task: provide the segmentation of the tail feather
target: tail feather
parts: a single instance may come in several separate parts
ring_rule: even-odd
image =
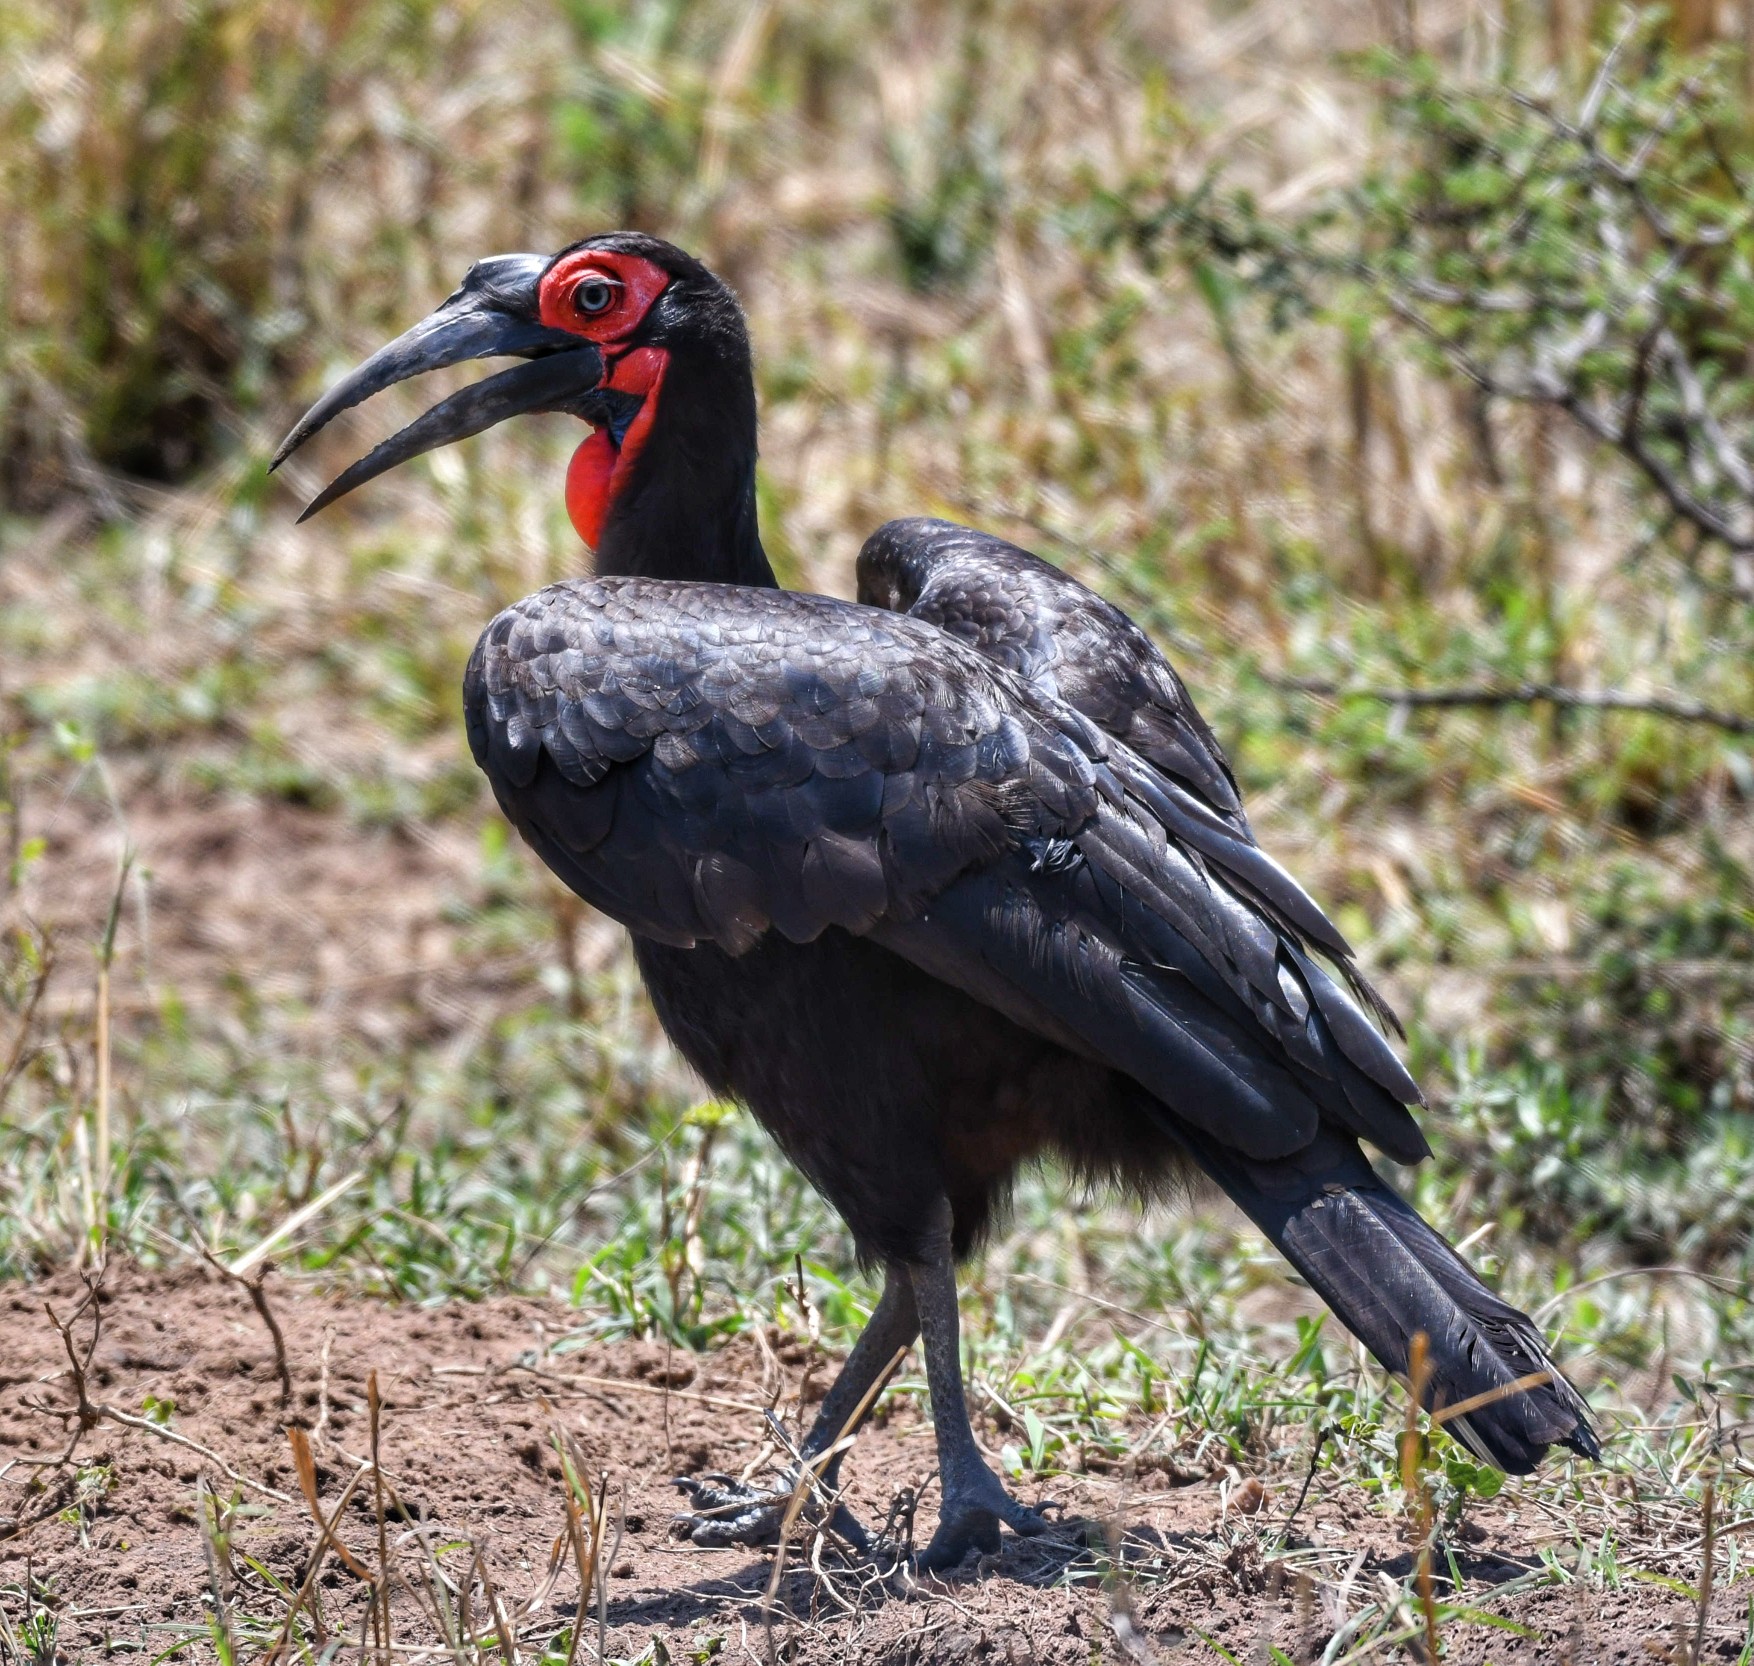
[[[1599,1441],[1583,1398],[1561,1372],[1531,1319],[1493,1294],[1438,1232],[1377,1176],[1353,1141],[1328,1138],[1317,1143],[1333,1147],[1330,1163],[1248,1163],[1214,1148],[1195,1150],[1199,1161],[1388,1370],[1406,1379],[1415,1335],[1427,1337],[1425,1407],[1434,1412],[1485,1396],[1483,1404],[1444,1422],[1477,1456],[1512,1474],[1533,1471],[1550,1445],[1560,1444],[1591,1458],[1599,1457]],[[1510,1385],[1545,1374],[1545,1379],[1518,1389]]]

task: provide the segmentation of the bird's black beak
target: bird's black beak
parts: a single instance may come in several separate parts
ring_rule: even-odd
[[[270,472],[334,417],[391,385],[427,371],[487,356],[512,355],[533,361],[495,374],[450,396],[351,465],[311,501],[298,518],[302,521],[358,486],[408,459],[484,430],[515,414],[537,411],[579,411],[580,403],[602,380],[603,362],[594,343],[539,322],[538,284],[550,261],[539,255],[515,254],[487,258],[472,266],[461,287],[436,310],[347,375],[311,407],[282,442],[270,465]]]

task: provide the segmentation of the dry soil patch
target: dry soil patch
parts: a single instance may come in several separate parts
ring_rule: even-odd
[[[248,1488],[215,1577],[203,1544],[201,1490],[229,1499],[235,1488],[208,1457],[153,1433],[102,1422],[81,1437],[70,1465],[40,1467],[27,1460],[59,1451],[70,1433],[68,1361],[42,1304],[70,1314],[81,1292],[71,1277],[0,1292],[0,1596],[16,1628],[27,1566],[37,1602],[56,1610],[63,1659],[152,1658],[184,1636],[188,1658],[211,1658],[205,1630],[214,1577],[252,1658],[287,1607],[271,1581],[303,1581],[318,1534],[300,1493],[286,1424],[310,1429],[323,1508],[330,1512],[369,1445],[367,1376],[381,1387],[383,1465],[414,1521],[388,1522],[390,1553],[418,1575],[418,1541],[472,1544],[508,1612],[543,1598],[516,1622],[527,1645],[553,1634],[572,1614],[579,1586],[570,1569],[546,1579],[566,1508],[550,1433],[563,1428],[625,1522],[608,1578],[608,1653],[636,1659],[659,1637],[670,1659],[766,1660],[761,1601],[772,1564],[766,1551],[703,1551],[670,1538],[671,1475],[696,1468],[741,1469],[758,1451],[768,1402],[791,1419],[819,1393],[831,1365],[795,1343],[745,1339],[703,1358],[647,1342],[564,1344],[580,1315],[562,1304],[511,1298],[425,1309],[270,1290],[287,1342],[293,1401],[283,1409],[270,1338],[242,1289],[199,1266],[160,1275],[121,1265],[105,1281],[90,1396],[131,1415],[154,1414],[287,1503]],[[1007,1541],[1002,1556],[951,1581],[883,1579],[825,1553],[820,1570],[797,1565],[781,1585],[780,1658],[801,1662],[1219,1660],[1201,1632],[1242,1661],[1319,1659],[1337,1626],[1407,1573],[1403,1534],[1349,1484],[1315,1488],[1291,1539],[1301,1576],[1262,1564],[1300,1479],[1288,1470],[1271,1473],[1259,1511],[1243,1515],[1234,1474],[1174,1485],[1163,1471],[1056,1479],[1068,1518],[1049,1541]],[[1450,1621],[1445,1658],[1459,1663],[1666,1660],[1695,1612],[1682,1596],[1649,1584],[1602,1592],[1577,1582],[1504,1589],[1538,1562],[1540,1515],[1525,1508],[1512,1523],[1493,1513],[1459,1559],[1472,1603],[1515,1621],[1521,1632]],[[932,1529],[931,1434],[912,1398],[900,1396],[861,1440],[849,1466],[851,1502],[868,1519],[882,1520],[899,1487],[922,1486],[918,1532]],[[331,1557],[316,1585],[326,1627],[358,1636],[367,1587]],[[1702,1658],[1734,1661],[1742,1648],[1742,1588],[1723,1594]],[[342,1514],[341,1537],[363,1563],[376,1566],[378,1526],[366,1487]],[[394,1636],[406,1646],[436,1641],[410,1589],[392,1581]],[[1115,1581],[1106,1544],[1123,1534],[1128,1575]],[[450,1551],[444,1563],[464,1585],[468,1552]]]

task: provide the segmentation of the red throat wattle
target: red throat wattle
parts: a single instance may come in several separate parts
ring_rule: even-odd
[[[618,444],[609,429],[598,428],[578,447],[569,465],[566,482],[566,503],[569,517],[582,540],[594,549],[599,548],[602,531],[615,498],[625,488],[655,419],[661,387],[668,357],[662,348],[647,346],[633,349],[617,359],[602,385],[619,392],[640,395],[642,404]]]

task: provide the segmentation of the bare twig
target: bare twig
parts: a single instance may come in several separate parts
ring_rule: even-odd
[[[251,1249],[238,1257],[230,1264],[229,1272],[242,1278],[282,1242],[289,1238],[310,1220],[323,1211],[365,1177],[365,1170],[358,1169],[325,1189],[319,1196],[298,1209]]]
[[[1698,1593],[1698,1607],[1690,1654],[1691,1666],[1698,1666],[1704,1657],[1705,1634],[1708,1622],[1714,1574],[1715,1530],[1715,1487],[1713,1478],[1709,1477],[1705,1481],[1703,1499],[1702,1570]]]
[[[372,1594],[373,1626],[382,1660],[387,1662],[392,1648],[390,1621],[388,1573],[389,1567],[385,1511],[384,1480],[380,1457],[381,1402],[375,1368],[368,1373],[367,1386],[370,1450],[377,1534],[378,1566]]]
[[[1591,1277],[1569,1286],[1532,1309],[1531,1317],[1538,1323],[1555,1308],[1585,1290],[1606,1283],[1629,1277],[1677,1277],[1694,1280],[1726,1293],[1739,1296],[1745,1292],[1747,1285],[1737,1280],[1721,1278],[1682,1264],[1623,1267]]]
[[[221,1572],[219,1551],[216,1541],[223,1531],[220,1525],[218,1499],[206,1485],[205,1477],[197,1476],[197,1510],[204,1557],[214,1609],[212,1621],[219,1629],[220,1636],[229,1647],[232,1634],[232,1616]]]
[[[37,970],[25,999],[16,1032],[4,1066],[0,1066],[0,1109],[2,1109],[12,1086],[31,1058],[30,1041],[36,1016],[48,987],[55,961],[53,940],[45,935],[38,939],[40,945]]]
[[[619,1554],[625,1525],[625,1493],[619,1501],[615,1536],[610,1542],[606,1553],[599,1551],[596,1567],[597,1579],[598,1658],[600,1664],[606,1661],[607,1613],[607,1580]],[[607,1487],[608,1479],[606,1474],[600,1477],[597,1505],[598,1534],[606,1532]]]
[[[276,1642],[264,1658],[263,1666],[275,1666],[290,1639],[299,1611],[312,1600],[320,1570],[329,1550],[333,1547],[361,1578],[370,1579],[337,1538],[337,1529],[343,1514],[370,1466],[360,1466],[344,1487],[333,1511],[325,1517],[315,1499],[314,1474],[306,1494],[319,1530],[317,1543],[311,1555],[305,1577],[288,1610]],[[309,1463],[308,1443],[301,1446],[302,1431],[289,1430],[296,1462],[300,1466],[301,1480]]]
[[[112,1069],[110,996],[115,944],[123,897],[135,858],[131,848],[123,853],[99,945],[96,1026],[96,1057],[97,1077],[94,1107],[94,1214],[88,1225],[88,1251],[101,1257],[107,1228],[112,1139],[111,1130]]]
[[[566,1516],[568,1540],[573,1553],[580,1593],[569,1638],[565,1666],[574,1666],[582,1636],[593,1576],[596,1540],[593,1534],[591,1548],[587,1551],[579,1510],[570,1484],[563,1484],[563,1499]]]
[[[190,1450],[210,1462],[231,1482],[277,1502],[290,1505],[295,1502],[291,1497],[235,1469],[214,1450],[166,1426],[127,1414],[106,1403],[96,1402],[94,1408],[102,1418]]]
[[[284,1504],[296,1503],[291,1497],[234,1469],[219,1453],[167,1426],[125,1412],[105,1402],[92,1400],[89,1387],[89,1369],[95,1353],[101,1328],[100,1293],[103,1269],[82,1276],[87,1289],[84,1299],[68,1320],[63,1322],[47,1301],[44,1309],[60,1337],[68,1360],[75,1401],[71,1407],[55,1408],[60,1416],[73,1419],[75,1426],[63,1453],[50,1464],[67,1463],[82,1436],[100,1421],[108,1421],[190,1450],[214,1465],[232,1483]],[[92,1314],[92,1332],[83,1350],[74,1341],[73,1328],[89,1309]]]
[[[272,1263],[265,1261],[259,1264],[253,1276],[246,1279],[220,1260],[204,1244],[199,1246],[203,1259],[226,1279],[239,1285],[246,1293],[269,1333],[273,1344],[276,1371],[280,1382],[280,1400],[283,1411],[291,1406],[294,1392],[284,1334],[268,1303],[264,1287],[266,1277],[273,1269]]]
[[[1714,727],[1733,734],[1754,734],[1754,716],[1710,708],[1699,702],[1672,696],[1642,696],[1614,690],[1582,690],[1551,684],[1471,685],[1431,688],[1386,687],[1342,684],[1322,679],[1267,676],[1269,686],[1331,699],[1362,699],[1390,705],[1435,708],[1497,708],[1541,703],[1570,708],[1626,711]]]
[[[1316,1473],[1322,1451],[1330,1433],[1328,1425],[1324,1422],[1318,1429],[1307,1469],[1297,1497],[1279,1530],[1279,1536],[1282,1542],[1304,1504]]]
[[[66,1323],[61,1320],[47,1301],[42,1305],[61,1340],[67,1357],[74,1390],[75,1404],[71,1411],[74,1427],[62,1454],[51,1462],[57,1464],[68,1462],[81,1437],[99,1422],[104,1412],[89,1397],[88,1373],[99,1342],[102,1321],[100,1297],[104,1269],[100,1266],[96,1273],[81,1273],[86,1293]],[[91,1315],[91,1332],[83,1351],[74,1343],[73,1328],[89,1311]]]
[[[763,1621],[769,1666],[774,1666],[777,1656],[773,1627],[773,1607],[784,1572],[790,1536],[807,1496],[814,1492],[820,1497],[820,1477],[830,1462],[852,1444],[853,1436],[867,1412],[909,1351],[909,1347],[901,1347],[874,1380],[845,1420],[837,1438],[819,1454],[799,1465],[797,1477],[782,1519],[772,1569],[762,1602]],[[826,1515],[832,1516],[833,1501],[828,1499]]]
[[[497,1641],[505,1666],[519,1666],[521,1658],[517,1650],[513,1617],[508,1613],[478,1545],[473,1547],[474,1573],[479,1580],[493,1625],[493,1636]]]
[[[1438,1661],[1437,1619],[1431,1571],[1433,1528],[1433,1506],[1430,1491],[1424,1480],[1421,1445],[1417,1419],[1428,1386],[1430,1374],[1428,1337],[1422,1330],[1413,1336],[1409,1352],[1408,1377],[1410,1390],[1400,1452],[1403,1489],[1416,1502],[1418,1536],[1416,1574],[1425,1634],[1427,1666],[1435,1666]]]
[[[1673,469],[1649,448],[1644,428],[1600,411],[1581,390],[1555,375],[1546,364],[1521,377],[1507,376],[1489,369],[1462,343],[1442,330],[1404,295],[1384,289],[1381,297],[1395,317],[1427,339],[1459,372],[1491,396],[1519,403],[1552,405],[1560,409],[1594,437],[1620,450],[1647,478],[1677,515],[1736,553],[1754,549],[1754,534],[1737,525],[1725,510],[1682,482]]]
[[[319,1357],[318,1414],[311,1427],[310,1436],[313,1440],[323,1438],[330,1412],[329,1393],[330,1362],[335,1333],[334,1326],[326,1326]]]
[[[614,1540],[608,1544],[607,1498],[608,1476],[600,1473],[595,1493],[584,1477],[586,1466],[577,1442],[554,1418],[551,1437],[561,1464],[564,1503],[567,1511],[568,1532],[580,1581],[579,1603],[568,1654],[568,1666],[576,1656],[581,1630],[590,1607],[593,1585],[597,1593],[598,1661],[606,1660],[607,1603],[607,1580],[620,1544],[621,1528],[619,1521]],[[544,1396],[540,1403],[553,1419],[553,1407]]]

